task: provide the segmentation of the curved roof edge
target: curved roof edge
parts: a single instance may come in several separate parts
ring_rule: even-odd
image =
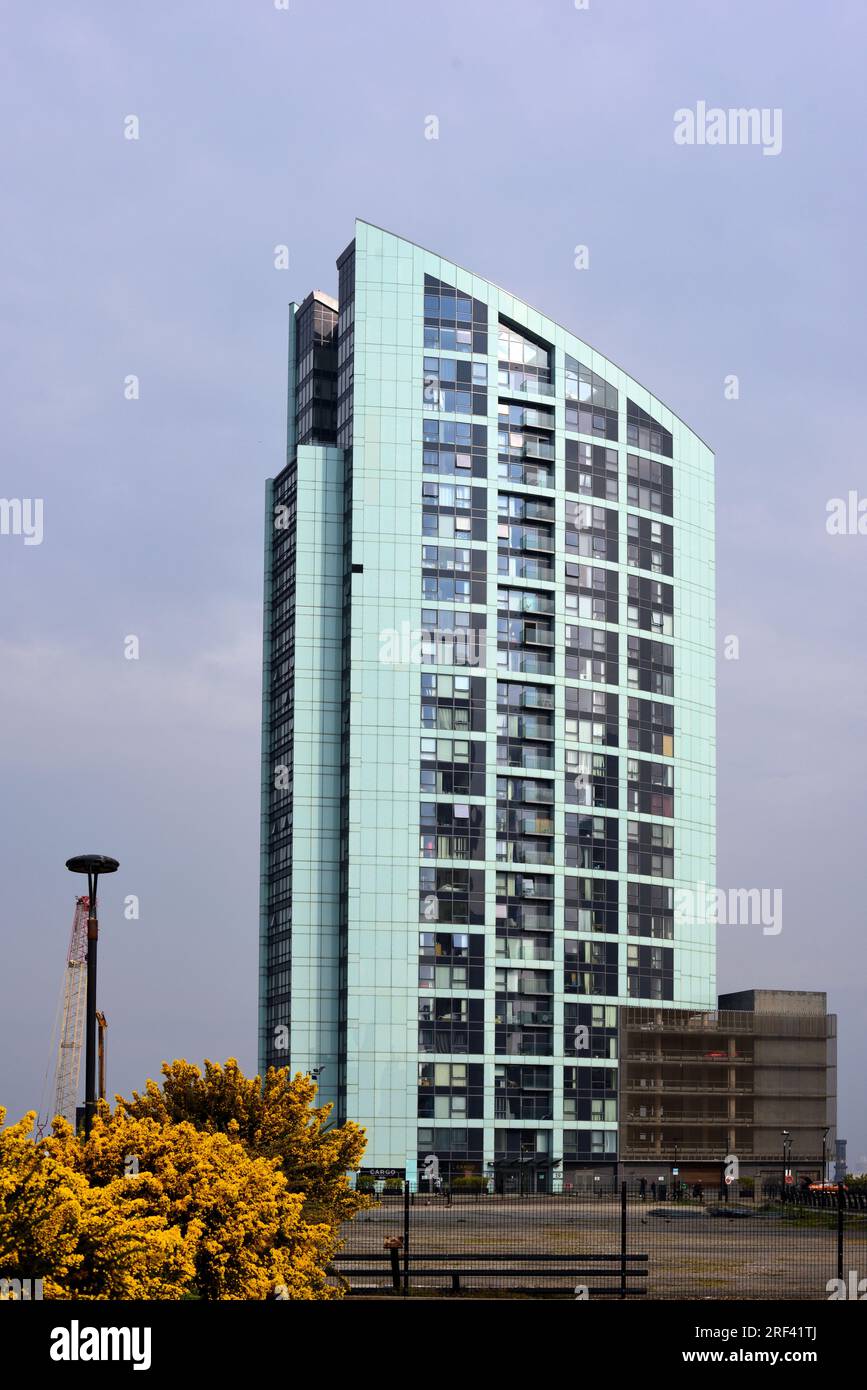
[[[653,400],[657,401],[715,458],[714,449],[688,423],[650,388],[636,378],[612,358],[582,338],[538,307],[518,298],[514,291],[454,261],[450,261],[441,253],[414,241],[400,234],[360,217],[355,217],[355,224],[365,226],[410,245],[421,251],[438,259],[447,261],[465,274],[489,284],[501,293],[516,300],[529,310],[554,324],[563,332],[583,343],[647,393]]]

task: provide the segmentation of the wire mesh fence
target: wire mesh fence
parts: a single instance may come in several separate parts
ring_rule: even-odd
[[[759,1197],[753,1202],[727,1201],[715,1192],[669,1194],[663,1202],[637,1189],[613,1186],[592,1196],[579,1193],[506,1194],[411,1190],[383,1192],[343,1230],[344,1242],[333,1268],[352,1294],[397,1294],[402,1296],[485,1295],[675,1299],[822,1300],[830,1298],[830,1280],[867,1277],[867,1198],[831,1193]]]

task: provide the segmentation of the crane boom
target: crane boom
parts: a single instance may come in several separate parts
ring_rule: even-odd
[[[74,1127],[79,1087],[85,1023],[87,976],[87,921],[89,909],[89,898],[85,895],[77,898],[66,961],[58,1047],[55,1072],[54,1101],[54,1115],[63,1115]]]

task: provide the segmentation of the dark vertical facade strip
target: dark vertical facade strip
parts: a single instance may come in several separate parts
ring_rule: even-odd
[[[261,772],[260,827],[260,897],[259,920],[259,997],[258,1064],[260,1074],[264,1074],[268,1064],[267,1007],[269,967],[268,952],[268,924],[269,920],[270,872],[269,840],[270,836],[271,742],[271,637],[272,597],[274,490],[273,479],[266,480],[264,528],[263,635]]]
[[[339,876],[340,913],[340,947],[338,1025],[339,1047],[337,1109],[340,1120],[347,1118],[346,1096],[347,962],[348,888],[348,822],[350,737],[349,708],[351,692],[351,618],[353,573],[352,564],[352,459],[355,308],[355,245],[353,241],[337,260],[339,316],[337,335],[337,390],[336,439],[343,452],[343,624],[341,676],[341,755],[340,784],[341,850]]]
[[[307,297],[296,316],[296,420],[298,445],[317,444],[333,445],[335,438],[337,379],[337,332],[338,316],[336,303],[317,292]]]
[[[344,455],[336,443],[338,304],[327,295],[315,290],[291,310],[288,362],[287,464],[267,490],[265,610],[263,685],[260,1043],[260,1067],[284,1066],[319,1077],[320,1099],[337,1104],[339,1085],[340,844],[344,582]]]
[[[275,553],[285,530],[276,528],[276,498],[278,487],[295,461],[297,449],[296,402],[296,323],[299,306],[293,301],[289,306],[289,330],[287,336],[287,390],[286,465],[276,480],[266,480],[264,552],[262,709],[260,852],[260,970],[258,1066],[263,1075],[268,1066],[280,1064],[281,1058],[275,1055],[271,1000],[272,950],[272,900],[273,896],[271,850],[274,779],[272,712],[274,677],[272,658]]]

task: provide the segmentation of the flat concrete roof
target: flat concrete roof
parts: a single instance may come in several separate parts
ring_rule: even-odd
[[[827,993],[820,991],[806,991],[775,989],[752,989],[722,994],[717,998],[720,1010],[725,1010],[780,1014],[825,1014],[827,1010]]]
[[[303,308],[312,301],[317,301],[324,304],[335,312],[339,312],[339,304],[337,299],[323,291],[314,289],[308,295],[303,302],[301,307]]]

